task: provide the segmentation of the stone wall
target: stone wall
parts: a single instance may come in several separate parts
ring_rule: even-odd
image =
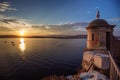
[[[110,65],[109,55],[105,53],[107,52],[105,51],[101,51],[95,50],[97,51],[91,50],[93,51],[85,51],[83,54],[82,64],[82,68],[86,70],[87,72],[89,70],[93,62],[94,65],[92,65],[100,69],[105,70],[109,70],[109,65],[110,67],[109,63]]]
[[[87,35],[87,49],[106,49],[106,32],[103,30],[99,30],[95,29],[93,30],[87,30],[88,34]],[[92,40],[93,38],[94,35],[94,40]],[[92,37],[92,35],[93,35],[93,36]]]
[[[111,46],[110,44],[110,50],[114,58],[120,61],[120,40],[116,40],[118,39],[112,35],[111,38],[111,43],[110,41]]]

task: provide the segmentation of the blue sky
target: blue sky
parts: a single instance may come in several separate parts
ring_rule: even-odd
[[[32,23],[39,24],[56,24],[68,22],[83,22],[87,21],[87,22],[92,20],[95,19],[95,15],[97,7],[99,9],[101,14],[101,18],[107,19],[116,18],[120,18],[120,14],[119,5],[120,1],[118,0],[5,0],[8,1],[11,3],[12,7],[16,8],[16,11],[10,12],[4,12],[3,14],[9,15],[12,16],[22,17],[28,19],[30,19]]]
[[[101,15],[100,18],[102,18],[106,20],[111,23],[115,24],[120,25],[120,9],[119,11],[120,4],[119,6],[120,1],[118,0],[0,0],[0,3],[7,2],[9,2],[9,7],[12,9],[7,9],[3,11],[0,12],[0,15],[4,16],[8,16],[19,20],[25,21],[31,24],[38,25],[44,24],[45,25],[62,24],[70,23],[83,22],[89,22],[95,19],[96,14],[96,10],[99,9]]]

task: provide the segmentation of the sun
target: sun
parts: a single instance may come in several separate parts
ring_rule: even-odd
[[[26,31],[22,30],[18,32],[21,34],[19,35],[24,36],[25,32]]]

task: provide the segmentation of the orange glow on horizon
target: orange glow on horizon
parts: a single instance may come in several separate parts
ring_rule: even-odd
[[[19,35],[24,36],[25,35],[25,31],[23,30],[22,30],[18,32],[21,34]]]

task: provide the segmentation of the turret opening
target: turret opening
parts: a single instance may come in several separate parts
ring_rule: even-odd
[[[92,34],[92,41],[94,41],[94,34]]]
[[[110,32],[106,32],[106,47],[109,51],[110,49]]]

